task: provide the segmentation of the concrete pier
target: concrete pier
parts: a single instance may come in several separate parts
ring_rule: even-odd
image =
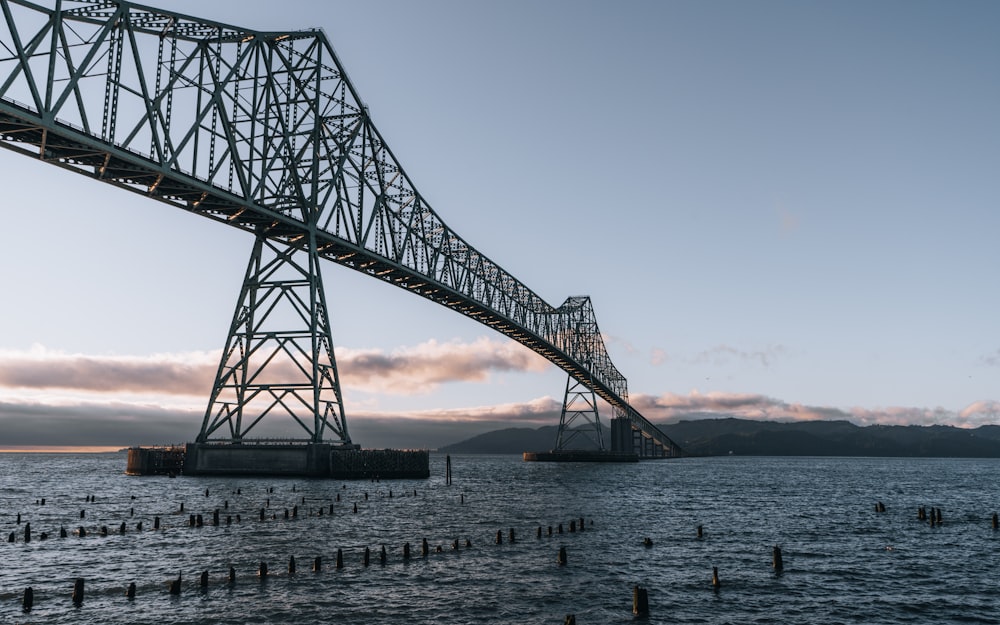
[[[337,447],[329,444],[265,442],[246,442],[241,444],[189,443],[184,447],[159,448],[155,447],[134,447],[129,449],[127,473],[133,475],[170,474],[199,475],[240,475],[324,477],[344,479],[404,479],[429,477],[429,452],[425,450],[367,450]]]

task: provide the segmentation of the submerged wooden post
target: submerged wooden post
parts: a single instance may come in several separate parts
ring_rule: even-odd
[[[633,589],[633,614],[636,616],[649,616],[648,594],[646,589],[636,585]]]
[[[72,595],[72,600],[74,604],[78,606],[82,605],[84,598],[84,578],[76,578]]]
[[[994,512],[992,516],[992,527],[995,531],[996,530],[1000,527],[1000,518],[998,518],[998,513]]]

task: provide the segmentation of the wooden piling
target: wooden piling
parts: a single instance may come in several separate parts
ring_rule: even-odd
[[[997,530],[1000,526],[1000,518],[998,518],[998,513],[994,512],[992,516],[992,529]]]
[[[783,569],[783,561],[781,548],[778,546],[774,546],[772,552],[772,568],[777,572],[781,572]]]
[[[131,582],[127,588],[125,594],[128,599],[133,600],[136,594],[136,582]]]
[[[336,567],[338,570],[343,568],[343,552],[341,548],[338,548],[336,556]]]
[[[500,545],[503,543],[502,532],[502,530],[497,530],[495,540],[495,544]]]
[[[24,529],[23,534],[25,543],[29,543],[31,539],[31,530],[30,523],[26,523]]]
[[[651,538],[647,537],[645,537],[643,541],[643,545],[647,548],[651,548],[653,544]]]
[[[231,583],[235,582],[236,578],[236,572],[234,567],[230,565],[229,570],[228,579],[230,583]]]
[[[169,594],[174,595],[180,595],[181,591],[182,574],[179,572],[177,579],[170,582],[169,589]]]
[[[410,544],[408,543],[404,543],[403,550],[403,559],[407,561],[410,557]]]
[[[83,603],[84,597],[84,578],[76,578],[72,595],[72,600],[75,605],[79,607]]]
[[[160,517],[156,516],[154,518],[154,530],[159,530],[160,528]]]
[[[515,532],[514,528],[509,528],[508,540],[512,545],[515,541]]]
[[[633,589],[633,615],[641,617],[645,617],[649,615],[648,594],[646,589],[636,585]]]
[[[712,580],[712,584],[713,588],[717,589],[721,587],[721,584],[718,573],[718,568],[713,566]]]
[[[288,573],[293,576],[296,572],[296,564],[295,560],[294,555],[291,555],[289,559],[288,568]]]
[[[452,468],[450,455],[446,455],[446,485],[452,485]]]
[[[428,542],[426,538],[423,538],[422,541],[421,547],[421,551],[422,557],[427,557],[428,555],[429,549]]]
[[[264,561],[259,562],[258,576],[262,579],[266,578],[268,573],[268,564]]]
[[[567,614],[565,617],[563,625],[576,625],[575,615],[573,614]]]
[[[386,564],[387,557],[387,553],[385,545],[381,545],[380,558],[380,564],[384,565],[385,564]]]
[[[703,538],[703,527],[702,525],[698,525],[696,529],[697,538],[699,539]]]
[[[557,558],[557,563],[561,566],[567,564],[567,552],[565,546],[560,546]]]
[[[201,573],[200,578],[200,588],[204,589],[208,587],[208,580],[209,578],[207,569]]]
[[[33,606],[33,588],[29,586],[25,588],[23,595],[22,604],[22,609],[24,613],[30,612]]]
[[[322,556],[316,556],[313,563],[312,568],[312,572],[321,572],[322,568]]]
[[[363,566],[368,567],[370,563],[370,548],[366,546],[364,551],[363,558]]]

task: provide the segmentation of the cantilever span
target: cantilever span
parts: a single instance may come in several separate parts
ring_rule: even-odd
[[[626,379],[610,360],[588,297],[571,297],[555,308],[453,231],[423,199],[381,136],[322,30],[264,32],[208,21],[155,8],[114,0],[51,0],[44,5],[24,0],[0,0],[0,146],[253,233],[258,239],[346,266],[451,308],[533,349],[613,406],[617,416],[627,420],[636,436],[659,455],[679,455],[679,447],[629,405]],[[340,404],[335,370],[313,363],[316,379],[328,380],[338,397],[327,399],[327,410],[314,405],[315,426],[303,425],[317,442],[328,428],[349,444],[343,415],[318,415]],[[234,439],[246,433],[226,410],[207,415],[203,435],[227,428]],[[286,406],[288,396],[273,394],[272,406]],[[240,354],[249,345],[236,341],[226,350]],[[328,323],[321,306],[311,322]],[[312,348],[312,361],[323,360],[316,355],[331,344]],[[238,309],[233,328],[243,323]]]

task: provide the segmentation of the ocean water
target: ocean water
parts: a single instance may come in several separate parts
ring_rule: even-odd
[[[444,456],[432,455],[431,479],[381,482],[290,479],[129,477],[122,454],[0,454],[0,623],[425,623],[429,624],[560,623],[571,613],[579,625],[594,623],[1000,623],[1000,532],[992,529],[991,516],[1000,506],[997,460],[829,458],[699,458],[610,465],[525,463],[515,456],[452,456],[454,484],[445,485]],[[648,592],[649,617],[637,619],[632,614],[633,588],[638,584]],[[941,508],[941,526],[917,520],[918,507]],[[84,578],[83,602],[76,606],[71,597],[76,579]],[[772,569],[772,547],[782,548],[783,571]],[[33,589],[33,610],[22,611],[25,587]],[[180,595],[171,595],[167,586],[181,575]],[[204,526],[190,527],[191,515],[201,514]],[[125,597],[129,583],[136,583],[135,598]],[[260,562],[267,562],[269,575],[259,578]],[[719,588],[712,587],[713,568],[718,568]],[[23,540],[27,522],[32,539]],[[562,547],[567,563],[557,562]]]

